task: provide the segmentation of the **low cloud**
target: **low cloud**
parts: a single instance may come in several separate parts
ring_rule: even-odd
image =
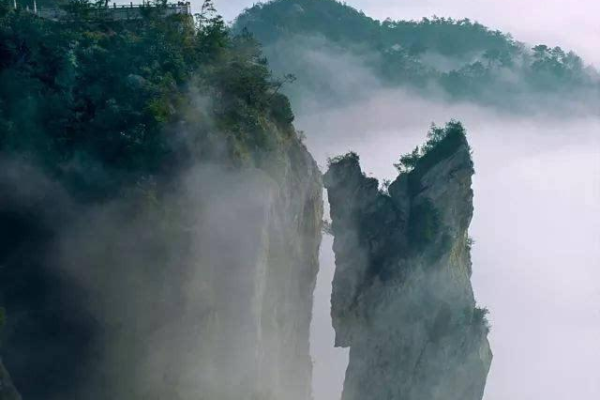
[[[402,153],[406,153],[422,142],[431,122],[442,124],[453,118],[465,123],[474,153],[475,169],[475,214],[470,233],[476,241],[473,251],[475,293],[480,304],[490,308],[493,327],[491,337],[495,357],[488,383],[485,400],[541,398],[559,400],[570,397],[591,398],[600,395],[594,364],[600,350],[596,337],[599,332],[600,274],[596,266],[600,264],[600,144],[600,117],[559,118],[537,115],[516,116],[468,104],[452,104],[427,100],[401,90],[379,90],[372,93],[368,100],[347,106],[299,116],[297,125],[308,133],[308,145],[321,165],[325,165],[327,157],[353,150],[359,153],[364,170],[375,177],[390,179],[397,175],[393,165]],[[325,255],[322,260],[324,270],[331,268],[331,257]],[[331,365],[337,365],[346,356],[341,353]],[[317,394],[332,391],[328,388],[317,388]],[[326,298],[316,298],[316,304],[325,304]]]

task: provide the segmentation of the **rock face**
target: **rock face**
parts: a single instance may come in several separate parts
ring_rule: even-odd
[[[333,283],[332,314],[337,346],[350,347],[350,359],[344,386],[343,400],[481,400],[492,358],[487,336],[486,311],[476,307],[470,279],[471,274],[470,243],[467,232],[473,213],[471,181],[474,171],[469,147],[461,125],[447,130],[445,137],[422,156],[412,171],[403,173],[389,187],[389,194],[379,192],[377,179],[366,177],[361,171],[358,156],[352,153],[332,161],[324,180],[330,202],[336,261],[336,271]]]
[[[312,367],[309,349],[309,334],[322,224],[322,176],[310,154],[299,142],[290,142],[282,149],[276,165],[277,177],[263,169],[246,167],[235,170],[218,165],[197,164],[166,189],[157,190],[150,187],[93,207],[76,203],[56,184],[35,173],[35,169],[5,163],[0,174],[0,192],[8,194],[0,199],[0,221],[11,227],[0,247],[0,295],[8,316],[2,339],[2,356],[19,392],[29,400],[63,399],[76,400],[144,400],[173,399],[268,400],[273,399],[310,400]],[[2,368],[0,378],[7,391],[11,387]]]
[[[247,184],[237,185],[235,199],[243,199],[243,207],[216,207],[228,221],[218,231],[222,244],[234,241],[237,254],[215,252],[216,259],[210,260],[215,274],[212,282],[214,318],[208,330],[214,341],[210,346],[208,367],[214,375],[214,380],[207,380],[201,388],[207,399],[311,400],[312,360],[310,356],[309,339],[314,290],[318,271],[318,254],[321,238],[322,210],[322,189],[321,174],[312,158],[303,147],[294,145],[287,154],[287,160],[282,167],[283,178],[277,183],[258,170],[248,174],[263,182],[244,189]],[[217,199],[224,199],[233,194],[229,186]],[[204,255],[214,244],[203,239]],[[254,205],[248,208],[248,197],[256,199]],[[209,395],[205,388],[211,388],[213,395]],[[190,360],[190,366],[195,365],[195,360]],[[218,270],[227,265],[227,271]]]

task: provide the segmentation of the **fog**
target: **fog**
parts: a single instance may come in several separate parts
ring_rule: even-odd
[[[274,372],[277,365],[306,370],[306,360],[285,356],[286,362],[271,361],[274,356],[284,358],[279,351],[280,332],[266,321],[256,317],[274,301],[284,310],[286,297],[273,295],[273,288],[286,286],[284,279],[274,277],[265,253],[279,251],[275,244],[265,245],[276,189],[275,182],[259,170],[232,172],[216,165],[200,164],[182,172],[165,195],[153,181],[142,182],[110,201],[93,205],[84,205],[69,196],[62,186],[22,159],[8,160],[0,157],[1,218],[14,226],[13,242],[32,254],[20,261],[17,257],[7,258],[2,273],[13,280],[20,293],[12,293],[11,319],[19,321],[6,337],[17,376],[26,380],[19,387],[25,397],[35,399],[197,399],[199,393],[208,398],[237,399],[256,390],[268,390],[265,384],[275,387],[282,372]],[[290,315],[289,320],[306,318],[297,304],[298,316]],[[259,365],[256,354],[264,351],[261,359],[268,367]],[[291,399],[296,395],[293,388],[285,388]],[[302,244],[303,238],[296,236],[289,241]],[[263,277],[265,282],[257,289],[257,277]],[[303,377],[296,374],[299,387],[304,385]],[[298,336],[308,338],[308,332],[299,331]],[[37,290],[44,295],[33,295],[29,291]],[[35,221],[33,231],[27,221]]]
[[[600,394],[600,382],[595,364],[600,354],[600,269],[600,155],[600,118],[554,119],[545,116],[515,117],[470,105],[452,105],[424,100],[400,91],[379,90],[369,100],[341,109],[328,110],[318,114],[302,115],[297,125],[308,133],[308,145],[323,166],[327,157],[352,150],[360,154],[364,170],[376,177],[390,179],[395,177],[393,164],[403,154],[421,143],[432,120],[441,124],[453,118],[461,120],[467,127],[475,161],[475,214],[470,233],[476,241],[473,251],[474,285],[478,302],[491,310],[492,327],[491,341],[495,357],[490,375],[485,400],[542,398],[552,400],[571,398],[597,398]],[[320,386],[326,381],[320,374],[330,374],[333,385],[340,380],[340,373],[331,369],[347,356],[340,350],[334,360],[327,353],[328,367],[319,364],[320,353],[316,353],[315,392],[317,399],[327,399],[333,388]],[[328,256],[322,258],[322,270],[327,271],[333,267]],[[318,285],[325,285],[330,279],[329,272],[324,272]],[[316,298],[315,304],[326,304],[326,298]],[[313,336],[313,343],[323,340]],[[325,295],[317,288],[317,295]]]
[[[590,62],[600,67],[600,55],[597,44],[600,39],[600,25],[594,16],[600,15],[600,3],[594,0],[452,0],[347,0],[347,4],[363,11],[371,17],[383,20],[389,17],[393,19],[419,19],[433,15],[476,20],[492,28],[512,33],[517,40],[529,43],[545,43],[549,45],[555,45],[574,50]],[[215,0],[217,8],[229,22],[244,8],[258,2],[253,0]],[[193,4],[199,4],[201,0],[194,0]]]
[[[304,97],[294,105],[297,127],[306,133],[308,147],[324,170],[327,158],[351,150],[360,154],[364,170],[381,179],[395,178],[394,161],[423,141],[431,122],[443,124],[454,117],[467,127],[475,161],[475,212],[470,234],[476,241],[473,251],[473,283],[478,302],[491,310],[492,331],[490,338],[495,356],[485,395],[485,400],[552,400],[600,398],[600,377],[597,366],[600,355],[600,129],[600,116],[554,117],[552,112],[515,115],[467,104],[452,104],[420,98],[414,94],[370,84],[371,90],[341,84],[344,90],[361,92],[361,99],[344,107],[319,107]],[[434,15],[477,20],[492,28],[512,33],[515,39],[533,44],[541,42],[575,50],[588,62],[600,65],[600,54],[597,50],[600,28],[594,15],[600,15],[600,4],[595,0],[518,1],[430,0],[415,2],[392,0],[348,0],[349,4],[376,18],[413,19]],[[316,289],[311,342],[314,361],[314,392],[316,400],[339,399],[348,352],[333,348],[333,332],[329,315],[329,299],[334,267],[330,238],[325,238],[322,248],[320,274]],[[230,21],[244,8],[253,5],[253,0],[215,0],[216,8]],[[343,73],[333,78],[356,82],[360,67],[350,62]],[[319,63],[319,53],[311,54]]]
[[[82,211],[83,215],[61,233],[58,264],[74,285],[83,289],[87,295],[80,299],[80,306],[94,317],[96,324],[90,351],[97,356],[90,358],[81,357],[90,372],[74,398],[101,399],[158,398],[191,399],[202,393],[209,397],[233,398],[248,379],[256,379],[255,352],[257,339],[253,327],[253,311],[260,306],[253,296],[254,279],[252,273],[261,266],[262,230],[267,219],[271,188],[268,179],[255,171],[234,174],[212,165],[198,165],[182,175],[173,191],[159,201],[152,185],[141,187],[133,202],[125,198]]]
[[[324,169],[327,158],[351,150],[359,152],[364,170],[381,179],[395,178],[394,161],[422,142],[431,122],[442,124],[453,118],[462,121],[468,130],[477,173],[474,180],[475,214],[470,233],[476,241],[473,251],[474,287],[479,304],[490,308],[492,325],[491,342],[495,356],[487,387],[485,400],[527,400],[531,399],[562,400],[570,398],[591,399],[600,397],[600,378],[596,368],[600,353],[600,183],[600,117],[554,118],[547,113],[516,116],[466,104],[450,104],[423,99],[400,90],[375,89],[366,96],[362,85],[354,88],[361,100],[345,107],[322,109],[303,93],[296,102],[297,126],[306,132],[308,147]],[[600,54],[597,50],[600,27],[591,16],[600,13],[600,5],[594,0],[566,1],[508,1],[432,0],[416,2],[389,0],[349,0],[349,4],[376,18],[414,19],[434,15],[478,20],[488,26],[512,33],[517,40],[533,43],[541,42],[576,50],[587,62],[600,63]],[[322,245],[321,270],[316,290],[312,343],[314,362],[314,391],[316,400],[339,399],[347,357],[346,350],[330,348],[334,338],[329,315],[330,285],[334,268],[330,237]],[[216,0],[217,8],[230,20],[252,1]],[[364,75],[357,76],[361,66],[344,60],[348,67],[335,80],[364,81]],[[312,51],[309,55],[316,60],[319,55]],[[347,91],[348,85],[333,85]]]

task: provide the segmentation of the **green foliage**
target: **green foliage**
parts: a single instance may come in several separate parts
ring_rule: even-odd
[[[484,307],[478,307],[470,308],[472,307],[467,307],[463,310],[463,314],[461,320],[461,325],[469,329],[478,334],[488,335],[491,330],[491,325],[488,318],[490,313],[488,309]]]
[[[294,121],[295,117],[293,113],[289,99],[285,95],[278,93],[274,93],[270,99],[270,103],[273,107],[272,112],[272,116],[275,121],[284,125],[289,125]]]
[[[420,184],[422,176],[428,172],[430,168],[452,155],[460,145],[470,149],[466,140],[466,131],[460,122],[452,120],[442,128],[433,124],[427,135],[427,140],[424,145],[415,148],[412,152],[402,156],[398,164],[394,164],[400,173],[407,174],[408,178],[409,190],[414,194],[420,193]],[[433,259],[442,254],[452,242],[446,234],[441,235],[441,220],[438,212],[428,199],[423,199],[411,208],[408,226],[408,238],[412,246],[418,251],[429,245],[440,236],[437,251],[432,253]]]
[[[600,83],[596,77],[597,72],[590,67],[586,68],[582,59],[574,53],[542,45],[530,49],[507,34],[491,29],[468,19],[457,20],[450,18],[425,18],[420,21],[378,21],[337,0],[274,0],[266,3],[260,3],[248,9],[237,18],[234,27],[235,31],[250,30],[265,47],[283,41],[288,48],[302,45],[301,36],[315,36],[325,38],[327,42],[360,58],[371,68],[376,77],[389,84],[407,86],[428,92],[431,87],[439,87],[450,97],[474,100],[508,108],[525,95],[539,94],[543,99],[548,93],[558,94],[557,100],[566,95],[585,100],[600,97]],[[274,53],[269,57],[276,60],[279,55]]]
[[[491,327],[490,323],[488,319],[489,311],[487,308],[482,308],[476,307],[473,311],[471,320],[472,326],[480,330],[487,335],[490,331]]]
[[[400,173],[409,173],[414,170],[418,165],[423,171],[435,164],[446,156],[460,144],[469,145],[466,141],[466,131],[462,123],[452,120],[443,127],[438,127],[433,123],[427,135],[427,141],[422,147],[418,146],[411,152],[401,156],[399,162],[394,165]]]
[[[186,162],[187,156],[208,157],[260,164],[264,156],[294,136],[292,127],[293,115],[287,99],[277,92],[286,81],[272,78],[258,43],[248,34],[231,35],[210,1],[206,1],[195,19],[186,15],[164,16],[158,7],[149,7],[142,19],[129,21],[110,21],[90,12],[97,6],[85,0],[76,0],[66,4],[71,16],[60,22],[41,19],[24,12],[13,12],[6,0],[0,1],[0,153],[18,154],[39,164],[75,191],[101,194],[144,176],[166,172]]]
[[[257,4],[248,9],[237,18],[234,29],[241,31],[246,28],[255,35],[265,45],[272,43],[288,34],[309,34],[318,33],[335,42],[353,41],[359,43],[378,34],[379,23],[351,7],[344,4],[329,0],[314,1],[308,0],[298,0],[294,1],[282,0],[276,0]]]
[[[405,154],[400,157],[400,162],[394,165],[400,173],[409,172],[413,170],[416,166],[422,155],[421,149],[418,145],[412,152]]]

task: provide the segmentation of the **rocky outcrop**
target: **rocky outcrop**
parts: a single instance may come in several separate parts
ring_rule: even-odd
[[[474,170],[466,137],[460,124],[452,124],[418,161],[412,171],[402,173],[389,187],[388,193],[380,192],[376,179],[366,177],[361,170],[358,156],[352,153],[333,160],[324,180],[330,202],[336,266],[332,297],[332,314],[337,346],[350,347],[350,359],[344,386],[343,400],[425,400],[481,400],[492,356],[487,338],[488,328],[484,310],[477,309],[470,281],[471,272],[470,243],[467,232],[473,213],[471,181]]]
[[[163,188],[150,181],[105,203],[86,205],[78,203],[36,169],[17,162],[4,163],[0,177],[0,221],[6,235],[0,246],[0,297],[8,315],[2,342],[2,356],[19,392],[29,400],[57,398],[73,400],[197,399],[310,400],[312,367],[309,349],[309,334],[322,224],[322,176],[310,154],[299,141],[289,141],[268,165],[233,169],[222,165],[199,162]]]
[[[253,209],[242,207],[240,215],[225,209],[231,221],[221,233],[223,243],[235,241],[239,256],[234,262],[213,262],[216,267],[228,264],[227,272],[214,276],[215,294],[215,324],[209,328],[215,341],[210,352],[212,360],[218,360],[211,368],[220,363],[221,373],[229,379],[209,382],[204,387],[212,387],[215,395],[208,398],[236,400],[242,398],[257,400],[311,400],[312,360],[310,356],[309,339],[314,290],[318,271],[318,252],[321,240],[322,210],[322,189],[321,174],[312,158],[303,146],[294,144],[287,152],[285,161],[279,165],[280,181],[274,181],[262,172],[253,172],[266,184],[253,186],[233,197],[245,201],[250,192],[262,198]],[[250,250],[254,257],[246,257],[245,246],[256,240],[256,247]],[[243,223],[250,218],[257,222],[253,227]],[[230,260],[231,254],[226,254],[226,260]],[[231,187],[226,190],[231,197]],[[220,199],[228,197],[224,192]],[[235,307],[230,307],[233,299]]]

